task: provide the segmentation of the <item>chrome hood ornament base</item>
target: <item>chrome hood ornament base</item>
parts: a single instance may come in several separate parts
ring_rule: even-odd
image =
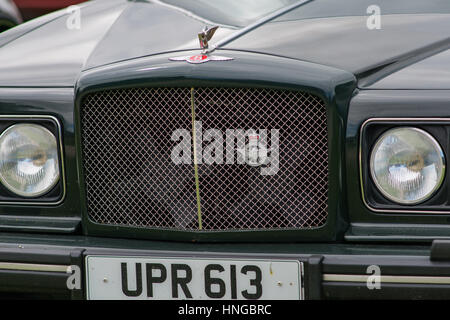
[[[189,63],[194,64],[198,64],[205,63],[209,61],[226,61],[233,60],[234,58],[219,56],[212,55],[208,54],[199,54],[201,55],[186,56],[169,58],[169,60],[174,61],[186,61]]]
[[[235,59],[230,57],[216,56],[211,54],[214,49],[210,50],[209,47],[209,42],[212,38],[219,27],[215,26],[210,28],[205,27],[202,32],[198,33],[199,43],[202,50],[201,54],[197,55],[177,57],[169,58],[169,60],[174,61],[186,61],[192,64],[199,64],[204,63],[210,61],[227,61]]]

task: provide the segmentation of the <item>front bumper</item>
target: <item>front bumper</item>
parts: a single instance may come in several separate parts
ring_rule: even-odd
[[[79,266],[84,278],[84,264],[86,255],[156,256],[200,258],[219,257],[223,259],[231,258],[296,259],[304,263],[304,290],[306,299],[445,299],[450,297],[450,262],[443,259],[436,261],[430,258],[431,245],[385,245],[363,244],[292,243],[280,244],[207,244],[164,242],[87,237],[83,236],[31,235],[7,233],[0,233],[0,297],[15,298],[53,298],[86,299],[84,279],[80,282],[82,288],[69,290],[66,283],[72,266]],[[373,278],[369,278],[368,270],[369,266],[377,266],[381,272],[380,289],[367,285],[367,279],[373,284]]]

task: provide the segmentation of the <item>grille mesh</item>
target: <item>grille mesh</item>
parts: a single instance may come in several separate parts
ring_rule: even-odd
[[[315,96],[302,92],[264,89],[200,88],[194,90],[195,112],[194,116],[198,126],[200,121],[204,133],[211,132],[223,135],[222,141],[212,138],[202,144],[203,152],[208,151],[224,163],[198,164],[198,178],[199,200],[196,195],[196,185],[193,161],[191,90],[187,88],[140,88],[103,91],[86,96],[81,106],[82,159],[86,191],[88,215],[95,223],[151,228],[159,228],[181,230],[198,230],[199,224],[197,204],[201,203],[202,226],[204,230],[306,229],[323,225],[327,217],[328,187],[328,151],[326,110],[322,100]],[[269,152],[269,159],[279,158],[279,162],[254,166],[244,163],[238,164],[239,153],[244,156],[250,143],[248,135],[244,141],[244,149],[235,153],[233,164],[227,163],[226,153],[229,146],[226,133],[228,129],[253,130],[259,134],[261,129],[267,130],[267,138],[263,141]],[[172,152],[176,146],[190,150],[192,162],[175,164],[171,158]],[[190,137],[180,141],[178,135],[171,137],[177,129],[183,129]],[[223,155],[210,148],[215,141],[223,146]],[[263,168],[271,174],[265,175],[260,174]],[[235,148],[239,148],[238,140],[233,140]],[[278,130],[279,141],[276,135],[273,130]],[[278,148],[273,148],[278,140]]]

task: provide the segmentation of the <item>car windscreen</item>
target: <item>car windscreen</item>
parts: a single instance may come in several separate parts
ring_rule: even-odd
[[[356,16],[363,16],[368,14],[367,10],[375,5],[379,8],[381,15],[406,14],[446,14],[450,13],[450,0],[364,0],[315,0],[304,5],[285,14],[274,21],[284,21],[331,17]]]

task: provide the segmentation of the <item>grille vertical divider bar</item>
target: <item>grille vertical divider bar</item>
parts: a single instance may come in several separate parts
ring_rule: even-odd
[[[190,91],[191,95],[191,101],[192,123],[192,139],[193,143],[194,163],[194,172],[195,176],[196,194],[197,208],[198,220],[198,226],[199,230],[202,230],[202,217],[201,204],[200,191],[198,171],[198,165],[197,144],[196,129],[195,122],[196,124],[195,109],[195,88],[192,87]]]

